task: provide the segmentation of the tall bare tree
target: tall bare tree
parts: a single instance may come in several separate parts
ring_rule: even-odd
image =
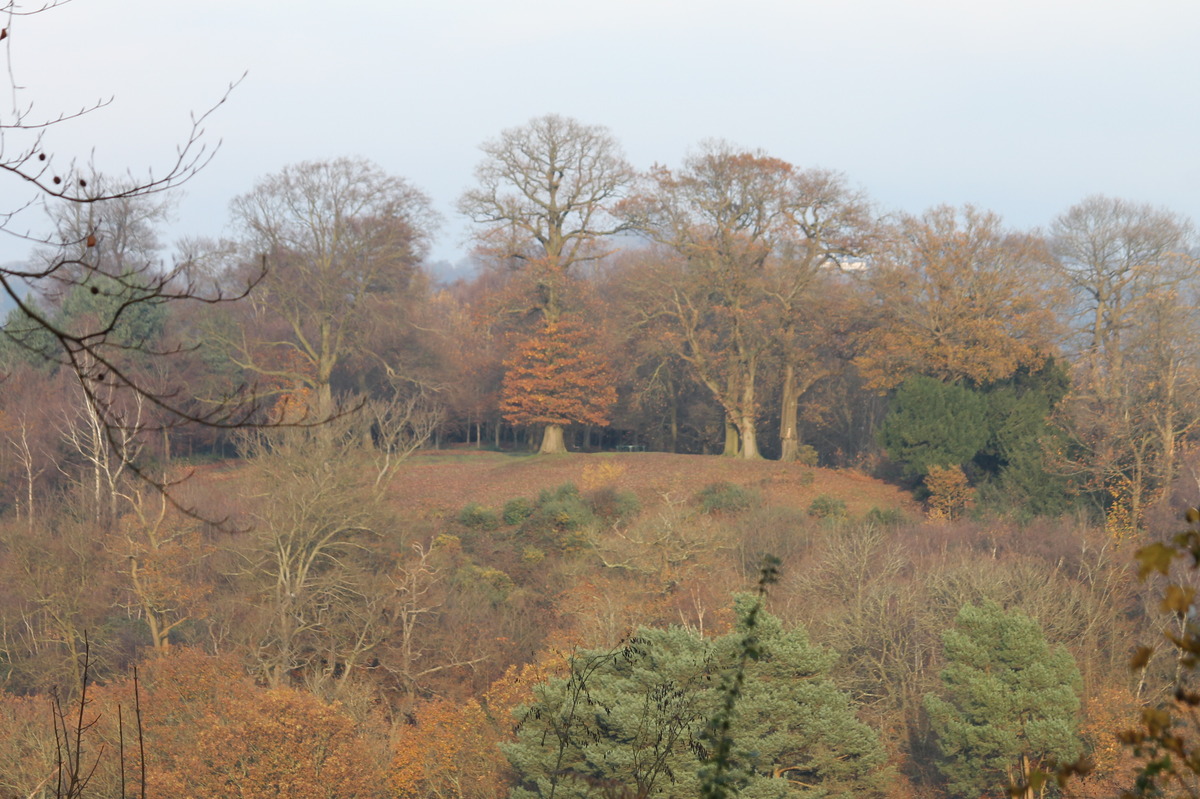
[[[478,239],[483,252],[500,262],[528,272],[536,293],[531,307],[553,324],[563,309],[564,283],[571,267],[597,259],[605,253],[598,242],[626,230],[629,225],[611,215],[612,205],[621,198],[635,176],[614,137],[603,127],[584,123],[551,113],[502,132],[498,138],[481,145],[485,157],[476,170],[477,186],[461,196],[458,209],[480,227]]]
[[[857,266],[878,244],[873,215],[867,197],[849,186],[843,175],[823,169],[793,170],[783,203],[790,223],[777,249],[765,291],[774,299],[781,322],[779,339],[783,366],[781,380],[780,461],[795,461],[800,452],[800,402],[806,391],[836,368],[824,343],[843,326],[833,325],[829,311],[830,281],[845,266]]]
[[[239,365],[290,390],[305,387],[313,396],[311,421],[328,419],[334,412],[332,377],[340,362],[363,343],[358,335],[373,313],[401,313],[409,291],[419,284],[420,265],[437,219],[426,196],[401,178],[387,174],[378,166],[363,159],[339,158],[334,160],[298,163],[260,181],[252,191],[234,200],[233,213],[253,251],[266,259],[267,273],[253,299],[254,332],[238,333],[240,340],[231,341]]]
[[[819,277],[821,268],[857,251],[856,232],[867,216],[864,203],[833,173],[799,171],[790,164],[759,151],[743,151],[725,142],[708,142],[676,172],[660,166],[651,171],[644,189],[621,207],[630,223],[666,250],[657,277],[646,286],[643,312],[647,324],[662,325],[663,334],[721,405],[727,417],[726,454],[751,459],[760,457],[757,427],[760,373],[769,354],[782,349],[785,367],[782,435],[786,457],[794,458],[798,447],[797,422],[798,397],[807,382],[797,376],[802,351],[794,342],[807,294]]]
[[[1118,495],[1136,519],[1154,490],[1169,485],[1175,473],[1182,439],[1200,420],[1193,398],[1200,383],[1200,361],[1195,357],[1197,336],[1195,282],[1200,273],[1193,223],[1167,209],[1101,196],[1091,196],[1056,218],[1051,228],[1056,270],[1072,290],[1073,300],[1067,307],[1079,367],[1072,405],[1072,426],[1082,453],[1074,464],[1095,489]]]

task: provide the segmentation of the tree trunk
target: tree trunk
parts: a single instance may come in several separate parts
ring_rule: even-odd
[[[753,371],[752,370],[743,387],[738,424],[738,431],[741,441],[741,445],[737,455],[744,460],[758,460],[762,457],[757,445],[755,410],[756,402]]]
[[[781,449],[780,462],[795,462],[798,458],[799,446],[798,423],[798,404],[799,398],[795,383],[795,368],[789,363],[785,368],[782,390],[780,429]]]
[[[546,425],[543,436],[539,454],[561,454],[567,452],[562,425]]]
[[[725,457],[737,457],[739,452],[739,440],[737,428],[732,421],[727,419],[725,425],[725,434],[724,449],[722,455]]]
[[[334,402],[332,398],[332,385],[328,382],[320,382],[317,387],[316,414],[316,419],[310,418],[303,420],[308,423],[323,423],[332,418],[334,414]]]
[[[670,443],[668,452],[678,453],[679,427],[677,402],[673,400],[670,407],[669,414],[669,439]]]
[[[757,441],[754,416],[747,415],[742,417],[742,421],[739,431],[741,435],[741,446],[738,452],[738,458],[745,460],[760,460],[762,457],[757,445]]]

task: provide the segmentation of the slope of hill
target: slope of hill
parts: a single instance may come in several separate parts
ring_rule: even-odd
[[[603,484],[635,492],[646,508],[666,500],[690,499],[706,486],[724,482],[759,491],[769,505],[806,509],[815,498],[825,496],[844,501],[850,515],[859,515],[873,508],[915,510],[915,504],[907,492],[853,470],[830,470],[769,461],[746,462],[721,457],[662,453],[574,453],[562,456],[537,456],[464,449],[425,451],[414,456],[403,466],[393,487],[395,503],[432,517],[455,512],[470,502],[497,507],[513,497],[535,497],[540,491],[572,482],[584,490]]]

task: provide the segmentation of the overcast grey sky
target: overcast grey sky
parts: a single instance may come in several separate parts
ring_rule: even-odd
[[[920,211],[932,205],[972,203],[998,212],[1014,227],[1042,225],[1072,204],[1095,192],[1157,204],[1200,220],[1200,4],[1194,0],[750,0],[436,0],[347,0],[341,4],[308,0],[75,0],[62,8],[12,22],[9,58],[24,101],[48,116],[115,94],[111,106],[54,131],[50,141],[57,158],[94,156],[102,171],[161,169],[188,131],[188,113],[208,106],[245,71],[249,74],[208,124],[209,136],[224,141],[216,160],[189,185],[172,234],[220,235],[227,222],[229,201],[261,177],[295,161],[350,155],[368,157],[426,191],[446,220],[432,255],[456,261],[470,249],[453,203],[472,180],[481,141],[550,111],[609,126],[636,167],[677,163],[693,145],[717,137],[808,167],[839,169],[886,210]]]

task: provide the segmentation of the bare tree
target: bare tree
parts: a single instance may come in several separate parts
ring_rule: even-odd
[[[796,220],[803,210],[792,165],[761,152],[742,151],[725,142],[708,142],[676,172],[660,166],[652,171],[642,192],[624,204],[622,209],[630,223],[665,249],[662,267],[645,289],[642,311],[645,323],[656,326],[721,405],[726,415],[726,454],[752,460],[760,457],[757,427],[760,374],[766,357],[777,345],[787,317],[814,276],[815,269],[832,256],[811,240],[803,240]]]
[[[284,683],[298,671],[317,683],[332,681],[337,688],[389,634],[391,584],[376,576],[387,568],[376,551],[376,541],[385,524],[383,502],[399,463],[429,436],[437,422],[436,414],[424,402],[368,403],[313,430],[306,427],[244,431],[242,444],[264,488],[251,519],[253,527],[247,543],[245,576],[261,622],[253,632],[262,676],[274,687]]]
[[[299,163],[260,181],[252,191],[233,201],[233,213],[253,251],[266,259],[270,268],[252,302],[259,333],[225,334],[239,365],[290,390],[305,388],[314,395],[312,420],[326,420],[335,412],[331,379],[339,363],[361,346],[361,334],[373,313],[402,313],[410,291],[420,285],[418,268],[437,220],[427,197],[400,177],[388,175],[373,163],[361,159],[341,158],[328,161]]]
[[[1051,228],[1056,270],[1074,294],[1068,313],[1081,366],[1070,405],[1071,427],[1083,456],[1071,464],[1099,494],[1110,494],[1126,505],[1135,523],[1154,491],[1169,486],[1177,471],[1181,442],[1200,422],[1200,412],[1194,399],[1200,382],[1200,363],[1194,355],[1200,334],[1194,319],[1197,300],[1193,284],[1200,275],[1200,261],[1195,257],[1196,233],[1190,221],[1163,208],[1095,195],[1074,206],[1055,220]]]
[[[532,306],[549,322],[555,322],[562,311],[564,280],[573,266],[595,260],[604,254],[598,241],[628,229],[628,224],[608,213],[633,180],[634,172],[625,159],[615,138],[602,126],[588,125],[571,118],[551,114],[530,120],[527,124],[503,131],[499,138],[481,146],[486,157],[476,170],[477,187],[466,192],[459,201],[459,210],[481,227],[478,238],[483,251],[500,262],[529,272],[537,293]]]
[[[222,302],[243,295],[248,285],[232,291],[192,275],[187,262],[165,265],[153,258],[111,259],[113,249],[129,252],[121,240],[126,232],[104,227],[108,209],[118,205],[157,207],[146,198],[165,195],[188,181],[212,159],[220,143],[211,146],[204,130],[208,118],[228,98],[232,83],[212,107],[193,117],[173,160],[161,170],[111,181],[98,178],[95,164],[62,159],[46,148],[46,133],[59,126],[81,123],[110,104],[112,99],[101,99],[77,110],[45,113],[38,109],[23,81],[18,79],[14,42],[35,41],[38,15],[59,12],[60,1],[27,5],[17,0],[0,3],[0,36],[7,53],[8,109],[0,109],[0,179],[10,204],[0,210],[0,233],[37,247],[38,254],[25,263],[0,266],[0,288],[31,327],[38,329],[49,346],[35,352],[72,370],[107,432],[129,427],[121,412],[127,396],[138,396],[155,412],[147,417],[160,426],[198,423],[231,428],[243,424],[253,411],[234,391],[200,415],[188,403],[186,386],[149,385],[129,365],[132,350],[154,358],[172,354],[155,350],[153,342],[115,342],[111,334],[136,308],[176,301]],[[88,325],[69,328],[29,297],[61,295],[84,285],[94,294],[104,293],[114,300],[110,313],[93,318]],[[72,221],[43,236],[33,232],[25,224],[25,213],[44,203],[60,221]]]
[[[1095,195],[1072,207],[1052,223],[1051,234],[1057,269],[1076,295],[1071,307],[1077,333],[1076,343],[1086,367],[1097,384],[1118,379],[1126,355],[1123,340],[1133,331],[1145,306],[1195,276],[1197,265],[1189,250],[1196,243],[1191,222],[1163,208]]]

